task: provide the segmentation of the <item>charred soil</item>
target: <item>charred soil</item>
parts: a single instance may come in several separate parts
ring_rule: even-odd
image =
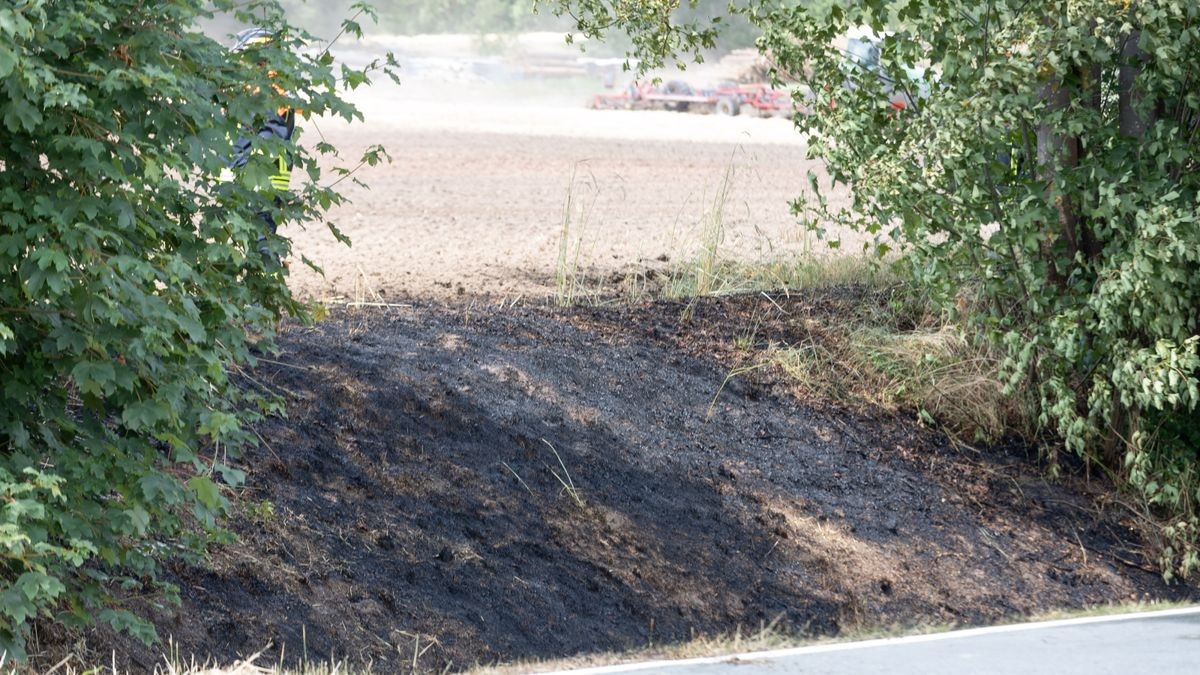
[[[1098,507],[1094,490],[1079,476],[1048,484],[1036,463],[1036,451],[1017,444],[978,454],[957,450],[940,434],[880,410],[838,408],[798,394],[765,369],[722,385],[734,364],[730,347],[750,316],[769,316],[757,334],[785,341],[803,328],[792,317],[816,313],[837,321],[838,301],[823,297],[764,298],[760,296],[698,302],[689,321],[680,320],[682,305],[662,302],[608,309],[449,305],[418,302],[407,308],[340,312],[313,327],[286,330],[280,354],[254,376],[289,400],[287,419],[272,419],[258,430],[265,442],[244,459],[249,474],[234,527],[239,542],[219,548],[207,566],[176,565],[170,570],[183,595],[183,608],[158,616],[159,633],[172,638],[181,653],[227,661],[268,648],[263,661],[342,658],[392,673],[416,663],[422,671],[646,646],[766,624],[812,636],[894,624],[991,622],[1036,611],[1144,598],[1178,598],[1187,589],[1165,586],[1142,560],[1136,534],[1119,509]],[[152,650],[125,643],[131,669],[162,663]]]

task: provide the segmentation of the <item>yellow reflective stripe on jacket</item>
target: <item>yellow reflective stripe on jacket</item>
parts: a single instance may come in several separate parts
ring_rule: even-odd
[[[286,157],[281,156],[276,159],[277,171],[270,178],[273,189],[284,191],[288,190],[290,186],[291,171]]]

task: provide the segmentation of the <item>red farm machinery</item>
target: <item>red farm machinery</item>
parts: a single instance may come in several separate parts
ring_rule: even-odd
[[[730,116],[753,112],[762,117],[777,116],[790,116],[795,110],[791,97],[787,92],[773,89],[763,84],[744,85],[729,81],[711,88],[697,89],[685,82],[676,80],[659,85],[632,81],[621,93],[596,95],[589,101],[589,107],[595,109],[660,110],[717,114]]]

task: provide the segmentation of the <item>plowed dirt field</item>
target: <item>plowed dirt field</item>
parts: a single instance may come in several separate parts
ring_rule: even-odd
[[[292,286],[300,294],[325,299],[376,300],[404,295],[538,296],[553,291],[561,244],[567,241],[572,267],[596,280],[662,269],[674,261],[695,256],[712,217],[719,218],[723,234],[720,255],[743,260],[773,258],[826,249],[801,227],[789,204],[804,193],[809,169],[824,175],[817,162],[806,160],[803,141],[787,120],[655,112],[585,110],[583,96],[530,100],[478,86],[479,99],[429,98],[444,92],[413,93],[386,87],[359,101],[369,123],[349,126],[337,122],[309,123],[304,130],[306,140],[318,134],[339,146],[348,161],[370,144],[385,144],[395,161],[362,170],[358,175],[371,189],[345,183],[351,204],[335,210],[330,217],[354,242],[348,249],[319,226],[285,228],[297,257],[303,254],[325,268],[324,278],[297,264],[292,265]],[[842,188],[828,193],[835,207],[846,197]]]

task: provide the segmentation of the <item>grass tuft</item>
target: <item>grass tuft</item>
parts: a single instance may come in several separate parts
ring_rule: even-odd
[[[540,439],[551,451],[554,455],[562,471],[562,476],[551,467],[550,471],[562,486],[565,493],[582,509],[585,505],[579,490],[575,485],[560,455],[551,443],[545,439]]]
[[[584,235],[592,209],[599,194],[598,184],[592,175],[588,181],[577,180],[579,162],[573,165],[563,210],[555,275],[555,303],[563,307],[575,305],[590,298],[585,277],[580,272],[580,265],[583,252]],[[581,189],[585,191],[584,195],[579,194]]]

